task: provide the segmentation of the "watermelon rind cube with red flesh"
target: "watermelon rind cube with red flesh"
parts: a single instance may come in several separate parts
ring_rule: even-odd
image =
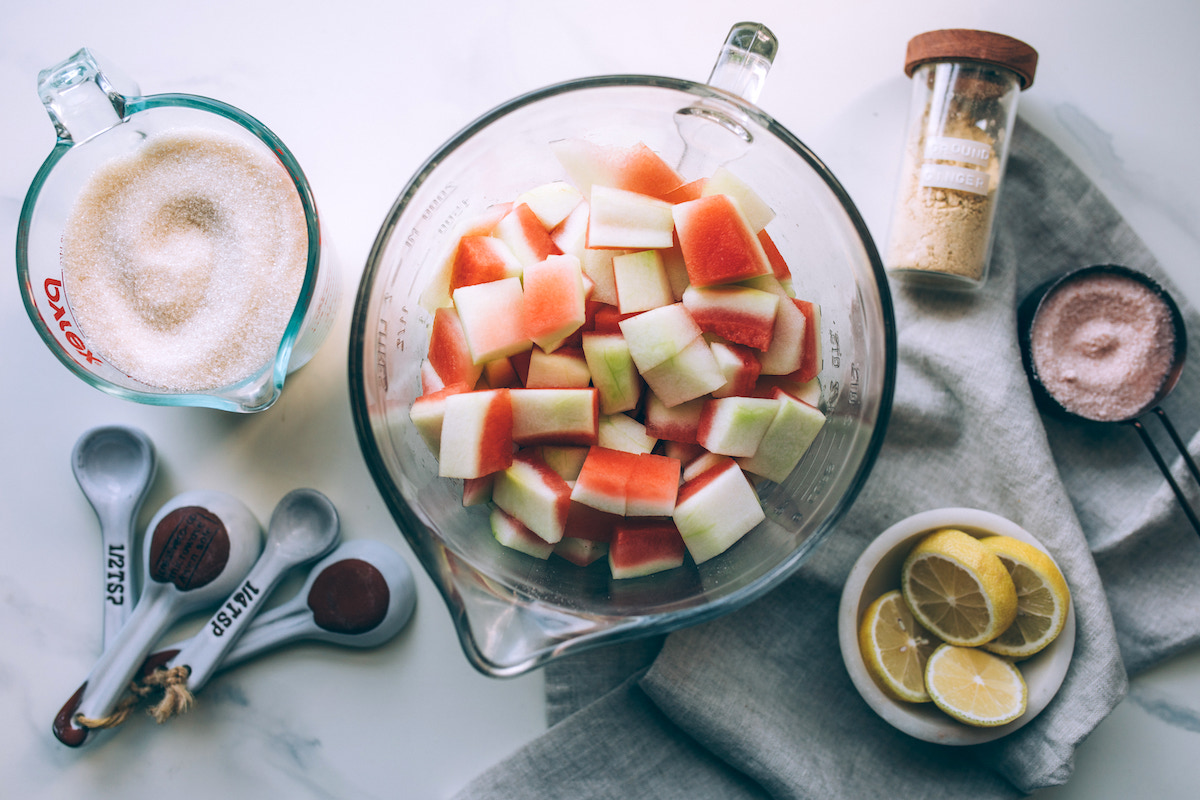
[[[724,552],[765,519],[765,514],[750,482],[735,462],[730,459],[701,473],[683,484],[672,516],[694,561],[701,564]]]
[[[690,284],[690,280],[678,241],[678,237],[674,236],[672,247],[659,251],[662,255],[663,263],[674,301],[678,302],[682,300],[683,293]]]
[[[432,364],[426,359],[421,363],[420,372],[421,390],[423,394],[428,394],[445,388],[445,383],[437,373]]]
[[[451,304],[451,290],[450,285],[454,262],[462,238],[470,236],[489,236],[497,221],[511,210],[512,203],[503,203],[490,207],[478,217],[469,219],[459,225],[447,239],[449,245],[433,276],[425,285],[418,299],[419,306],[432,313],[436,308]]]
[[[610,542],[616,523],[625,519],[624,514],[617,514],[601,510],[585,504],[572,500],[569,507],[566,528],[566,536],[600,542]]]
[[[778,247],[765,229],[756,234],[770,263],[774,275],[780,282],[790,281],[792,277],[790,268]]]
[[[571,500],[608,513],[624,516],[626,508],[626,486],[629,476],[636,467],[637,454],[597,446],[593,446],[589,451],[571,493]]]
[[[564,221],[583,200],[583,195],[575,186],[564,181],[554,181],[533,187],[517,196],[513,204],[526,204],[545,229],[551,231]]]
[[[767,275],[745,281],[743,285],[774,294],[779,298],[770,347],[759,355],[762,375],[788,375],[802,368],[806,327],[805,315],[795,304],[780,281],[772,275]]]
[[[597,443],[602,447],[633,453],[648,453],[652,451],[657,442],[656,438],[648,435],[644,424],[626,414],[601,415],[599,422]]]
[[[469,391],[471,387],[463,383],[457,383],[432,392],[425,393],[412,402],[409,411],[409,417],[422,439],[436,458],[440,455],[441,435],[445,412],[445,401],[448,396]]]
[[[627,253],[627,250],[619,249],[605,250],[584,248],[579,255],[583,272],[593,283],[593,288],[589,298],[611,306],[616,306],[618,302],[618,293],[613,262],[614,257]]]
[[[640,455],[626,487],[626,516],[668,517],[673,513],[676,503],[682,469],[681,463],[678,459],[658,454],[646,453]]]
[[[548,232],[528,205],[522,203],[514,206],[511,212],[499,221],[494,230],[494,235],[508,245],[518,261],[525,267],[540,262],[553,255],[562,253]]]
[[[521,386],[522,382],[510,358],[503,357],[486,362],[483,367],[482,381],[486,383],[488,388],[509,388]]]
[[[519,521],[544,540],[552,544],[560,540],[564,535],[572,488],[534,452],[522,450],[513,457],[512,465],[495,476],[492,497],[494,504]]]
[[[566,481],[571,482],[577,479],[588,450],[588,446],[580,446],[549,444],[538,447],[538,451],[542,459]]]
[[[609,550],[609,564],[612,578],[622,580],[647,576],[682,566],[685,560],[686,550],[680,532],[670,520],[656,520],[630,519],[617,526]]]
[[[672,247],[674,223],[671,204],[650,196],[594,184],[591,190],[589,205],[590,209],[587,242],[589,248],[613,248],[637,250]]]
[[[643,372],[642,376],[650,390],[669,408],[710,393],[726,384],[726,378],[715,358],[709,345],[703,337],[698,337],[679,353],[654,367]]]
[[[689,286],[683,293],[682,302],[703,332],[713,334],[733,343],[740,344],[762,351],[767,350],[771,344],[780,298],[774,294],[749,287],[734,285],[720,285],[709,287]]]
[[[500,239],[489,236],[465,236],[460,241],[453,262],[449,286],[451,293],[459,287],[491,282],[510,277],[520,277],[522,273],[522,266],[508,245]]]
[[[564,254],[571,254],[582,259],[583,252],[586,248],[587,227],[590,214],[590,209],[586,200],[582,200],[565,219],[549,231],[549,235],[557,248]]]
[[[491,500],[495,473],[480,477],[464,479],[462,505],[466,507],[488,504]]]
[[[701,330],[682,303],[673,304],[649,310],[620,320],[618,324],[629,348],[631,356],[639,371],[643,374],[679,354],[702,335]]]
[[[623,335],[618,333],[589,333],[582,336],[582,347],[593,385],[599,392],[601,414],[612,414],[635,409],[639,403],[643,384]]]
[[[647,434],[661,440],[695,445],[700,416],[706,399],[699,398],[670,407],[666,406],[657,396],[652,393],[648,396],[645,408],[645,425]]]
[[[750,186],[727,167],[721,166],[707,179],[701,191],[702,196],[723,194],[733,199],[742,213],[752,231],[756,233],[763,230],[775,217],[775,212]]]
[[[779,410],[780,400],[773,398],[759,398],[740,396],[723,397],[706,400],[701,414],[697,435],[697,442],[713,453],[735,457],[750,457],[756,453],[764,436]]]
[[[513,456],[513,410],[509,388],[452,394],[446,397],[439,451],[439,476],[451,478],[475,478],[505,469],[511,465]]]
[[[740,281],[762,275],[772,274],[772,269],[760,242],[734,201],[724,195],[716,194],[673,206],[673,214],[678,237],[691,285],[703,287]]]
[[[523,292],[522,311],[525,336],[547,352],[580,327],[586,320],[585,299],[580,260],[573,255],[557,255],[527,266],[523,274]]]
[[[525,334],[523,314],[523,292],[520,278],[507,278],[497,281],[458,288],[453,294],[454,307],[458,313],[473,362],[479,364],[530,350],[532,342]]]
[[[715,397],[724,397],[740,395],[770,396],[769,393],[760,395],[756,391],[761,370],[761,365],[755,352],[751,348],[741,345],[718,341],[710,343],[710,347],[726,379],[725,385],[711,393]]]
[[[598,392],[593,388],[536,389],[524,388],[510,389],[512,412],[512,441],[518,445],[531,446],[549,444],[590,446],[598,441],[599,411]]]
[[[618,298],[618,308],[622,314],[636,313],[672,304],[675,300],[661,254],[656,250],[644,250],[614,256],[612,263]]]
[[[737,459],[743,471],[780,483],[787,479],[814,441],[826,422],[825,415],[816,408],[795,398],[778,388],[775,396],[779,403],[779,408],[754,455],[750,457]]]
[[[772,397],[777,389],[813,407],[820,408],[822,396],[820,381],[817,377],[805,382],[798,382],[791,376],[768,376],[759,381],[755,389],[755,396]]]
[[[685,464],[682,474],[682,479],[685,484],[713,467],[724,465],[735,460],[732,457],[716,454],[701,448],[701,453]]]
[[[443,386],[458,383],[464,383],[473,388],[483,371],[483,366],[474,362],[458,312],[452,307],[441,307],[434,312],[427,358],[427,362],[436,373]]]
[[[520,521],[499,508],[493,508],[490,515],[490,525],[494,537],[501,545],[542,560],[548,559],[556,546],[539,537]]]
[[[661,198],[674,204],[685,202],[698,199],[703,195],[703,191],[708,179],[703,177],[680,186],[676,189]]]
[[[553,553],[580,567],[586,567],[607,555],[609,547],[607,543],[572,537],[565,537],[554,545]]]
[[[656,153],[642,141],[629,146],[601,145],[578,137],[552,141],[549,146],[571,181],[586,197],[595,183],[664,199],[684,184],[683,178]]]
[[[801,383],[806,383],[815,379],[823,367],[823,357],[820,338],[821,322],[821,311],[820,306],[810,301],[798,299],[792,301],[804,316],[806,321],[803,340],[801,366],[793,378]]]
[[[591,383],[591,373],[582,349],[571,347],[560,347],[550,354],[536,346],[531,350],[529,368],[525,384],[526,388],[588,388]]]

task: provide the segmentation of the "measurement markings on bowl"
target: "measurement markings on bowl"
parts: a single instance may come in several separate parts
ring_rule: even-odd
[[[452,225],[467,209],[470,205],[469,199],[464,199],[454,206],[437,230],[439,236],[446,234],[451,229]]]
[[[423,212],[420,218],[420,222],[425,222],[429,220],[450,194],[454,192],[457,187],[453,184],[449,184],[440,191],[426,208]],[[405,247],[411,249],[421,234],[420,225],[419,223],[411,228],[409,233],[405,240]]]

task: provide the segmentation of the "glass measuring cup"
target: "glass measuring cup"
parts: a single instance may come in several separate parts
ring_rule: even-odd
[[[1018,307],[1018,335],[1024,368],[1028,375],[1036,403],[1045,412],[1061,418],[1081,420],[1094,424],[1124,424],[1134,428],[1175,495],[1185,515],[1196,531],[1200,534],[1200,520],[1180,487],[1142,420],[1151,414],[1158,419],[1195,480],[1200,484],[1200,471],[1161,405],[1177,384],[1185,362],[1187,350],[1187,333],[1181,312],[1171,295],[1147,274],[1123,266],[1106,264],[1088,266],[1065,274],[1044,283],[1029,294]],[[1150,296],[1157,299],[1165,309],[1172,340],[1169,354],[1165,353],[1164,367],[1156,374],[1162,377],[1156,388],[1135,408],[1126,408],[1111,414],[1098,412],[1069,398],[1063,388],[1056,391],[1038,368],[1034,333],[1037,322],[1046,311],[1048,301],[1061,289],[1084,285],[1091,279],[1106,276],[1131,280],[1149,290]]]
[[[350,367],[352,410],[367,465],[394,518],[445,599],[469,663],[488,675],[516,675],[581,648],[673,630],[727,613],[760,596],[796,570],[849,507],[874,462],[890,413],[895,367],[895,334],[890,295],[878,253],[851,199],[822,162],[789,131],[753,104],[775,54],[776,40],[764,26],[746,23],[733,27],[707,84],[660,76],[624,75],[602,76],[553,85],[516,98],[481,116],[432,154],[400,193],[374,243],[359,289],[351,330]],[[781,484],[762,483],[758,493],[768,518],[730,550],[705,562],[642,579],[614,581],[602,562],[584,570],[555,557],[540,562],[500,546],[491,536],[484,506],[463,507],[460,485],[438,477],[438,466],[409,419],[408,408],[421,391],[421,365],[428,347],[433,314],[419,302],[454,240],[455,226],[531,187],[565,177],[548,142],[577,137],[622,147],[642,141],[692,181],[726,164],[778,213],[770,236],[795,267],[796,292],[821,304],[824,367],[819,376],[828,423],[797,469]]]
[[[34,177],[20,215],[16,248],[18,280],[28,315],[47,346],[66,367],[91,386],[121,398],[154,405],[211,407],[240,413],[266,409],[279,397],[286,375],[308,362],[326,337],[336,315],[341,290],[331,253],[322,244],[321,223],[309,184],[292,154],[270,130],[244,112],[217,100],[186,94],[141,95],[136,85],[104,69],[94,53],[84,48],[59,64],[38,73],[38,92],[58,134],[55,146]],[[272,356],[248,374],[243,372],[229,384],[196,390],[163,388],[124,371],[93,346],[86,331],[81,328],[66,285],[62,260],[63,236],[81,193],[98,169],[137,152],[149,139],[178,131],[196,131],[223,137],[248,146],[282,168],[295,190],[303,216],[303,242],[295,244],[306,252],[302,283]]]

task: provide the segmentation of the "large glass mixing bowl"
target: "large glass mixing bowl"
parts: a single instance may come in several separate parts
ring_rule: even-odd
[[[353,315],[349,360],[353,416],[367,465],[398,526],[447,602],[468,661],[487,675],[519,674],[564,654],[600,644],[669,631],[717,617],[758,598],[794,572],[843,515],[866,478],[880,446],[890,411],[895,372],[895,327],[885,273],[867,229],[846,192],[812,152],[780,124],[743,98],[712,85],[661,77],[625,75],[585,79],[555,85],[516,98],[479,118],[432,155],[406,186],[388,214],[369,255]],[[421,366],[428,344],[433,315],[417,301],[451,246],[455,224],[538,184],[566,178],[547,143],[572,136],[617,146],[645,142],[691,181],[725,163],[778,213],[768,230],[792,268],[797,295],[818,302],[822,313],[822,403],[828,422],[793,474],[781,484],[763,483],[757,489],[768,518],[728,551],[704,563],[632,580],[612,580],[604,562],[583,569],[556,557],[541,561],[501,546],[491,536],[486,507],[463,507],[460,481],[439,478],[436,461],[409,420],[408,408],[421,391]]]

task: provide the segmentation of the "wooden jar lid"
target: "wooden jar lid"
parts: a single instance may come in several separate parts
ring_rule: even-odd
[[[909,41],[906,54],[905,73],[910,77],[920,64],[936,61],[957,61],[964,60],[987,63],[1008,69],[1017,74],[1023,90],[1029,88],[1033,82],[1038,59],[1038,52],[1026,43],[1005,35],[984,31],[965,29],[944,29],[919,34]]]

